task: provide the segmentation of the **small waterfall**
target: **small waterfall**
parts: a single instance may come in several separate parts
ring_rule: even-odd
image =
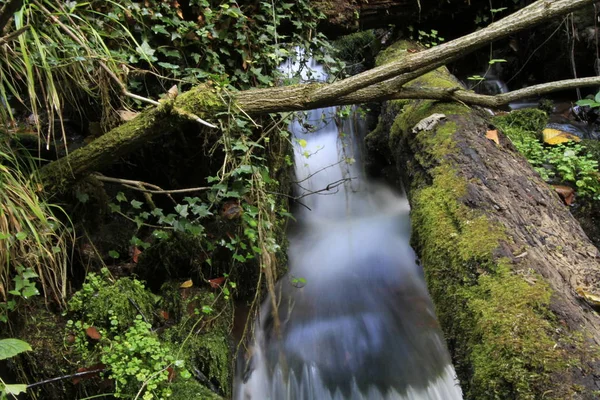
[[[296,214],[300,227],[290,238],[289,273],[281,279],[276,290],[280,330],[276,331],[270,300],[264,301],[255,329],[255,340],[245,372],[236,378],[235,400],[461,400],[462,395],[420,268],[409,244],[410,230],[408,201],[384,186],[368,182],[361,170],[360,132],[356,132],[352,121],[343,122],[340,129],[335,107],[310,111],[290,125],[290,129],[294,135],[297,191],[304,205]],[[324,76],[321,67],[312,65],[315,75]]]

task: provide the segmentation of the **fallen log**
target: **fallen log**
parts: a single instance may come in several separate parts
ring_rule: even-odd
[[[200,86],[180,95],[173,101],[165,103],[141,114],[133,120],[107,133],[84,147],[73,152],[68,156],[47,165],[41,171],[44,190],[48,193],[60,192],[71,183],[91,172],[110,165],[116,159],[140,147],[149,141],[176,128],[186,117],[195,116],[204,120],[212,118],[217,113],[230,110],[232,106],[252,115],[276,112],[312,109],[330,105],[347,104],[384,100],[392,96],[407,82],[490,42],[592,3],[592,0],[540,0],[497,22],[479,31],[425,51],[408,55],[399,61],[392,62],[332,84],[312,84],[243,91],[223,96],[205,86]],[[373,85],[378,85],[372,90]]]
[[[600,255],[555,192],[536,173],[505,136],[500,135],[499,145],[485,137],[490,124],[484,111],[457,103],[428,100],[399,100],[386,103],[378,126],[367,138],[367,147],[376,160],[387,154],[391,176],[401,176],[407,188],[412,209],[413,245],[420,257],[439,318],[444,330],[467,399],[597,399],[600,379],[597,374],[600,339],[600,316],[576,293],[579,289],[598,293],[600,286]],[[458,83],[444,67],[420,77],[406,86],[415,90],[439,85],[452,86]],[[414,45],[398,42],[380,55],[379,60],[399,60]]]

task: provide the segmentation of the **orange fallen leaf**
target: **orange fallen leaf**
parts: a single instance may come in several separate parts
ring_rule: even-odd
[[[160,310],[159,313],[159,314],[163,319],[168,320],[169,318],[169,314],[168,312],[164,310]]]
[[[91,326],[86,329],[86,335],[90,338],[94,340],[100,340],[102,336],[101,335],[99,331],[93,326]]]
[[[191,279],[184,282],[180,285],[180,288],[184,288],[183,289],[192,287],[193,286],[193,282]]]
[[[225,280],[225,277],[218,277],[220,278],[216,278],[208,280],[209,283],[211,287],[212,288],[216,289],[217,288],[223,284]]]
[[[560,130],[549,128],[543,129],[543,141],[547,144],[554,145],[564,143],[571,141],[580,142],[581,140],[580,138],[572,134]]]
[[[493,141],[498,145],[500,145],[498,135],[498,131],[496,130],[488,130],[486,133],[486,138]]]
[[[132,259],[134,263],[138,263],[138,258],[141,253],[142,253],[137,246],[134,246],[133,251]]]
[[[175,377],[175,371],[172,367],[168,367],[167,369],[168,373],[168,382],[172,382]]]
[[[557,193],[558,193],[565,203],[566,205],[570,205],[573,203],[575,196],[575,190],[572,188],[567,186],[559,185],[555,185],[554,188]]]

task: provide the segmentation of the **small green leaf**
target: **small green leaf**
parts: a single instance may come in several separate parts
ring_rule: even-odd
[[[490,59],[489,62],[490,65],[492,65],[496,63],[508,62],[506,61],[508,60],[502,59]]]
[[[31,346],[28,343],[18,339],[11,338],[7,339],[0,339],[0,360],[2,360],[13,357],[23,352],[30,351],[32,350]]]
[[[116,197],[116,200],[119,202],[123,202],[127,201],[127,199],[123,192],[119,192]]]
[[[22,231],[20,232],[19,232],[15,235],[18,240],[23,240],[27,238],[27,233]]]
[[[120,256],[120,255],[117,251],[113,250],[110,250],[108,253],[109,256],[114,259],[118,259]]]

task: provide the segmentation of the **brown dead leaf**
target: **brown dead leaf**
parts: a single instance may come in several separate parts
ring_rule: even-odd
[[[191,279],[184,282],[180,285],[180,288],[185,289],[185,288],[189,288],[193,286],[193,282]]]
[[[572,188],[567,186],[559,185],[555,185],[553,186],[555,190],[563,200],[564,201],[566,205],[571,205],[573,202],[575,198],[575,190]]]
[[[86,329],[86,335],[90,338],[94,340],[100,340],[102,336],[95,326],[91,326]]]
[[[126,122],[134,119],[140,113],[129,110],[121,109],[117,111],[117,112],[122,120]]]
[[[134,246],[133,249],[132,259],[134,263],[138,263],[138,261],[139,255],[143,252],[136,246]]]
[[[493,141],[498,145],[500,145],[498,135],[498,131],[496,130],[488,130],[486,133],[486,138]]]
[[[215,289],[222,285],[224,283],[225,279],[225,277],[218,277],[220,278],[216,278],[208,280],[209,283],[211,287]]]
[[[159,313],[159,314],[163,319],[168,320],[169,318],[169,314],[168,312],[164,310],[160,310]]]

